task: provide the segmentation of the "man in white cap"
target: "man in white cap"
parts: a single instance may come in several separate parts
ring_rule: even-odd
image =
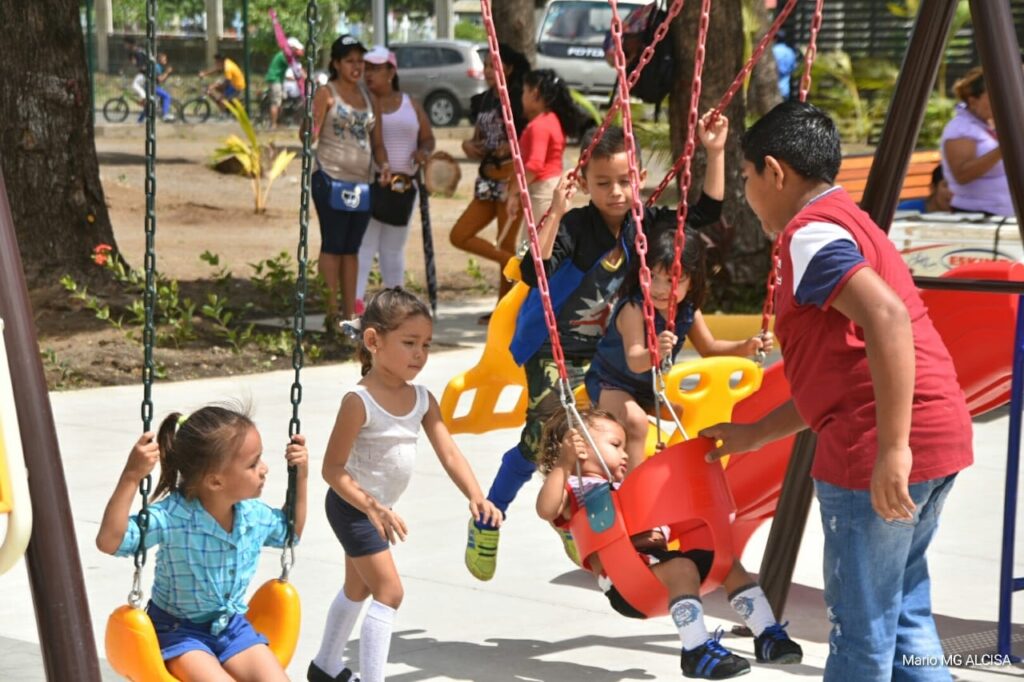
[[[271,128],[277,128],[279,115],[284,98],[284,83],[289,67],[287,58],[283,50],[279,50],[272,59],[265,78],[270,94],[270,106],[269,115]],[[296,38],[290,37],[287,41],[289,47],[296,58],[301,58],[304,54],[304,45]]]

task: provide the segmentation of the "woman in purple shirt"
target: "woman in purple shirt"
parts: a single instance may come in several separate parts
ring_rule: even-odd
[[[992,111],[981,68],[976,66],[954,85],[954,90],[962,101],[957,107],[954,117],[946,126],[941,137],[942,163],[945,177],[953,193],[952,206],[953,211],[981,212],[1002,216],[1015,216],[996,131],[991,121]]]

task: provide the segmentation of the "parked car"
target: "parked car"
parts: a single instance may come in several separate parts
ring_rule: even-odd
[[[572,87],[593,100],[607,101],[615,84],[615,71],[605,60],[604,39],[610,28],[612,15],[610,7],[606,0],[551,0],[547,6],[537,34],[536,68],[552,68]],[[625,21],[629,14],[644,5],[643,1],[623,0],[619,3],[620,13]]]
[[[471,97],[487,90],[480,50],[487,48],[467,41],[455,40],[439,40],[435,41],[393,44],[389,46],[396,56],[402,89],[422,101],[432,125],[439,127],[456,125],[462,117],[468,115]]]

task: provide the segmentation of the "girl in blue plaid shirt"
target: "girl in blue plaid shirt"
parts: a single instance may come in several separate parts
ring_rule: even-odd
[[[157,434],[145,432],[135,445],[105,511],[96,542],[99,550],[119,556],[131,556],[141,540],[138,517],[128,515],[140,482],[160,461],[161,473],[149,510],[149,524],[145,536],[146,548],[159,544],[151,599],[148,608],[168,671],[181,680],[238,680],[287,681],[285,673],[267,644],[267,639],[252,628],[245,616],[245,592],[257,568],[261,546],[283,547],[287,538],[286,513],[259,500],[269,467],[262,459],[262,441],[249,415],[225,407],[207,406],[187,416],[172,412],[162,423]],[[296,466],[295,534],[301,534],[306,518],[307,451],[303,435],[295,435],[284,453],[288,464]]]

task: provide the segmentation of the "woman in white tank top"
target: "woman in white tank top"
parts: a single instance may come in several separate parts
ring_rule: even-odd
[[[420,165],[424,164],[434,149],[435,141],[429,120],[420,104],[399,89],[395,55],[385,47],[377,46],[364,56],[366,84],[375,101],[380,117],[377,128],[380,134],[374,137],[381,141],[374,149],[374,156],[377,162],[377,181],[380,188],[391,182],[393,177],[400,174],[405,185],[409,186]],[[416,204],[414,199],[408,218],[398,224],[372,216],[360,247],[357,287],[357,313],[361,307],[374,257],[378,257],[383,287],[395,287],[404,285],[405,259],[404,250]],[[414,186],[406,191],[415,192],[420,191]]]

